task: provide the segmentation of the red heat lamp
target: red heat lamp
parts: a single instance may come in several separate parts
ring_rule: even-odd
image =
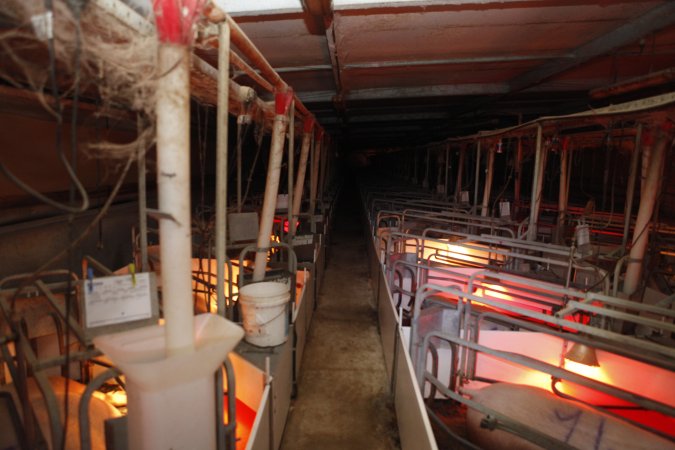
[[[289,233],[289,222],[287,218],[283,220],[283,229],[285,233]],[[281,224],[282,220],[281,218],[275,218],[274,221],[275,224]],[[296,221],[296,231],[300,224],[300,220]]]

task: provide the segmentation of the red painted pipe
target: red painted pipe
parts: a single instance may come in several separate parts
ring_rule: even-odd
[[[601,99],[635,91],[649,87],[662,85],[675,80],[675,68],[669,68],[664,70],[639,77],[632,78],[606,87],[594,89],[590,93],[590,97],[594,99]]]
[[[231,17],[228,14],[226,19],[230,25],[231,29],[231,37],[232,41],[241,52],[251,63],[255,67],[259,69],[263,77],[269,81],[277,90],[282,91],[288,86],[285,82],[264,57]],[[314,116],[304,105],[297,96],[294,95],[295,107],[304,117]]]
[[[204,5],[204,0],[153,0],[153,7],[159,39],[162,43],[169,43],[183,45],[188,45],[192,37],[192,27],[196,18],[200,15]]]
[[[258,73],[240,57],[240,56],[233,52],[230,52],[230,60],[237,68],[241,70],[254,81],[258,84],[264,89],[270,92],[274,92],[274,87],[264,78]]]
[[[207,18],[213,22],[220,22],[226,20],[230,26],[231,30],[231,41],[250,62],[252,66],[258,68],[262,77],[270,83],[276,91],[285,91],[288,86],[285,82],[250,40],[236,22],[227,14],[210,1],[206,6],[204,11]],[[313,115],[305,106],[298,97],[294,94],[295,107],[303,117],[313,117]],[[264,82],[257,81],[264,88],[270,90]],[[245,67],[239,67],[243,70],[248,73]]]

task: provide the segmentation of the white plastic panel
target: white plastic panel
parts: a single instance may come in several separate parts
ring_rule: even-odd
[[[396,363],[395,407],[399,429],[399,435],[402,449],[429,450],[438,450],[437,446],[423,400],[416,383],[412,366],[412,362],[405,347],[406,345],[403,335],[399,334],[395,341],[398,347]]]
[[[262,394],[260,401],[260,405],[253,424],[250,436],[251,436],[246,446],[246,450],[270,450],[270,392],[271,390],[270,385],[266,385]]]
[[[268,12],[272,11],[276,13],[283,12],[297,12],[302,11],[300,0],[270,0],[262,1],[240,0],[213,0],[218,7],[229,13],[258,13],[263,11]]]
[[[397,314],[393,306],[391,298],[391,294],[386,282],[383,271],[381,268],[378,282],[379,286],[378,303],[378,318],[379,322],[381,339],[385,363],[385,369],[390,382],[393,376],[395,348],[396,342],[396,330],[398,326],[397,318]]]

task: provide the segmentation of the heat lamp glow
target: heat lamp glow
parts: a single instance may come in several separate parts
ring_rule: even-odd
[[[123,390],[114,390],[103,394],[104,399],[116,407],[121,407],[127,405],[127,393]]]
[[[567,370],[592,379],[603,382],[607,383],[611,380],[609,378],[601,366],[591,366],[579,363],[566,359],[564,361],[564,368]]]
[[[423,240],[422,258],[426,259],[433,258],[450,259],[450,265],[457,266],[463,266],[462,262],[474,264],[486,265],[490,260],[503,261],[503,255],[494,253],[494,251],[483,245],[474,243],[462,243],[464,244],[451,243],[445,240]],[[417,240],[409,240],[405,242],[407,248],[414,248],[417,244]]]
[[[194,277],[214,287],[217,283],[217,261],[214,259],[192,258],[192,270]],[[202,306],[207,304],[206,299],[208,295],[208,312],[213,312],[217,311],[217,301],[215,289],[207,289],[207,287],[193,278],[192,287],[197,308],[205,308],[203,312],[207,312],[207,307]],[[231,264],[231,274],[226,265],[225,276],[225,291],[226,303],[230,304],[238,293],[238,287],[237,283],[239,274],[239,265]],[[230,279],[232,283],[231,289],[229,283]]]
[[[478,288],[475,292],[475,294],[481,297],[487,297],[502,300],[512,301],[515,299],[507,293],[508,291],[506,287],[499,285],[492,284],[488,284],[484,283],[482,288]]]

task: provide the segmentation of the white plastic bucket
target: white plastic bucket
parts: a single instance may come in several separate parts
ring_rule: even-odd
[[[239,301],[241,308],[246,341],[256,346],[265,347],[277,346],[285,342],[288,334],[287,313],[286,307],[290,299],[289,287],[285,284],[274,282],[260,282],[244,286],[239,292]]]

